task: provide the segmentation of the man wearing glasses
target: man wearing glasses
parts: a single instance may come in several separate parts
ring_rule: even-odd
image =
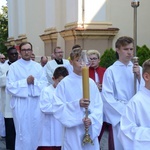
[[[21,43],[19,47],[20,51],[21,58],[10,66],[7,78],[6,86],[7,90],[12,96],[11,100],[10,105],[12,109],[16,133],[15,150],[34,150],[37,148],[38,144],[38,140],[41,121],[41,114],[39,106],[39,100],[41,91],[47,84],[47,79],[43,69],[40,64],[36,62],[31,60],[31,56],[33,51],[32,48],[32,44],[28,42],[23,42],[25,43]]]
[[[45,66],[46,73],[49,84],[53,84],[53,80],[52,79],[54,71],[57,67],[61,66],[65,66],[69,65],[69,61],[65,59],[63,59],[63,53],[64,53],[62,49],[60,48],[62,47],[56,47],[54,50],[55,59],[48,61],[46,65]]]

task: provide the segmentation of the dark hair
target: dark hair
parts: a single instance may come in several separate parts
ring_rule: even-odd
[[[48,59],[48,57],[46,56],[41,56],[41,60],[44,58]]]
[[[125,46],[131,43],[135,44],[134,43],[134,42],[133,38],[127,36],[123,36],[119,38],[118,38],[115,44],[115,47],[119,49],[121,46]],[[117,52],[116,53],[116,58],[119,59],[119,56]]]
[[[82,47],[78,44],[77,44],[73,46],[72,49],[73,50],[77,48],[81,48]]]
[[[62,67],[57,67],[54,72],[53,75],[55,79],[57,79],[61,76],[65,77],[66,76],[69,74],[68,71],[65,67],[61,66]]]
[[[25,46],[23,45],[29,44],[31,46],[31,50],[32,50],[32,46],[33,47],[31,43],[29,42],[22,42],[19,46],[19,50],[21,50],[22,46]]]
[[[134,42],[133,38],[127,36],[123,36],[119,38],[118,38],[115,44],[116,49],[117,48],[120,48],[121,46],[125,46],[131,43],[135,43]]]
[[[7,50],[7,54],[12,50],[14,49],[17,50],[15,47],[16,46],[12,46],[13,47],[9,47]]]

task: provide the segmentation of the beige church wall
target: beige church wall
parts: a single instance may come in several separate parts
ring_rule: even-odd
[[[112,40],[102,39],[101,40],[97,39],[83,39],[85,40],[81,39],[78,39],[76,42],[76,44],[82,45],[81,46],[84,50],[88,50],[92,49],[93,51],[93,49],[98,50],[101,54],[101,56],[106,49],[106,47],[109,48],[111,47],[112,41]],[[74,41],[70,39],[71,40],[68,40],[64,43],[66,43],[66,49],[65,47],[66,53],[66,58],[68,58],[72,49],[73,44],[74,46]]]
[[[133,37],[133,24],[134,10],[132,6],[131,8],[131,0],[107,0],[107,19],[111,22],[113,27],[116,27],[120,29],[118,33],[115,37],[113,41],[113,49],[115,46],[115,41],[116,41],[118,37],[125,35]],[[137,9],[137,45],[141,46],[145,44],[149,47],[150,47],[150,41],[149,43],[150,35],[150,29],[149,31],[150,24],[150,20],[147,18],[150,18],[149,8],[150,4],[150,1],[148,0],[140,0],[140,5]]]
[[[40,57],[43,55],[45,55],[44,46],[44,45],[39,36],[43,31],[45,28],[45,1],[41,1],[33,0],[32,1],[26,0],[21,0],[23,1],[17,0],[8,0],[8,12],[10,9],[9,16],[9,32],[8,43],[10,39],[14,39],[15,45],[19,45],[20,43],[24,41],[28,41],[32,43],[33,47],[33,52],[35,53],[36,57]]]
[[[43,42],[41,40],[39,36],[43,31],[44,30],[45,22],[45,7],[44,2],[46,1],[41,1],[33,0],[31,1],[26,1],[26,34],[28,38],[28,42],[29,40],[33,45],[33,50],[36,56],[40,56],[45,55]]]

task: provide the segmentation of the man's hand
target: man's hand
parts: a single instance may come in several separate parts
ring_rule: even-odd
[[[31,74],[27,79],[27,83],[30,84],[34,84],[34,78]]]
[[[82,99],[84,98],[80,99],[80,103],[79,101],[80,105],[80,107],[88,108],[88,107],[90,103],[91,102],[87,99]]]
[[[139,63],[134,63],[133,68],[133,74],[134,72],[136,76],[139,82],[140,82],[141,75],[140,74],[140,68],[138,64]]]

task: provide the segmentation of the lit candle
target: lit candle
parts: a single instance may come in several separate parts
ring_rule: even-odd
[[[82,78],[83,92],[83,98],[88,99],[89,99],[89,67],[85,66],[83,66],[82,69]]]

